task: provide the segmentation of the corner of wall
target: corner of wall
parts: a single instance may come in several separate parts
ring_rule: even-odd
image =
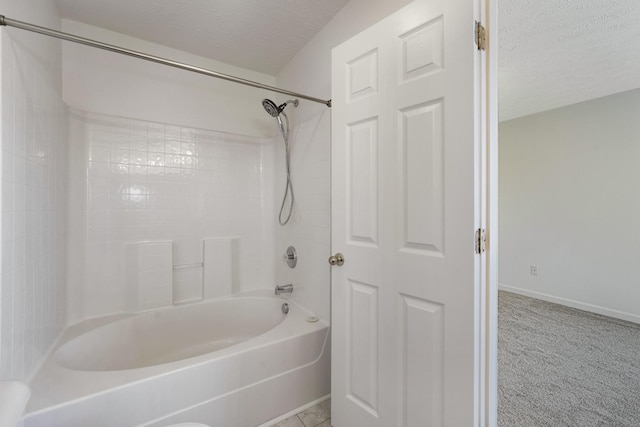
[[[66,269],[64,265],[65,251],[58,248],[65,248],[66,170],[66,107],[61,99],[61,67],[60,42],[17,29],[2,27],[0,38],[0,76],[2,80],[1,114],[2,124],[2,224],[3,258],[1,283],[0,378],[28,379],[34,372],[64,326]],[[59,27],[60,19],[53,1],[7,0],[3,2],[3,11],[7,16],[41,25],[55,28]]]

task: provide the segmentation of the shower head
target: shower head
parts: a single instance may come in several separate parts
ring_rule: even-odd
[[[271,116],[275,117],[279,116],[280,112],[282,111],[274,102],[269,99],[262,99],[262,104],[264,108]]]
[[[270,115],[274,117],[278,117],[289,103],[293,103],[297,108],[299,101],[297,100],[289,100],[279,106],[278,107],[276,103],[269,99],[263,99],[262,104],[264,108]]]

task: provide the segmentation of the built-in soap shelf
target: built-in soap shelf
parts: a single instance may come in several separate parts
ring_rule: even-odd
[[[129,291],[130,311],[145,310],[227,296],[237,291],[238,237],[220,237],[202,239],[202,261],[188,264],[174,264],[175,254],[175,246],[173,241],[154,241],[134,242],[126,245],[126,259],[125,274]]]
[[[204,262],[194,263],[177,265],[173,264],[173,303],[178,305],[201,301],[204,299],[203,292]]]

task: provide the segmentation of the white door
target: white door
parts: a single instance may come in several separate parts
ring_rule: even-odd
[[[332,58],[332,250],[344,254],[344,266],[332,266],[332,423],[334,427],[394,427],[479,426],[481,416],[482,378],[481,255],[475,254],[474,231],[481,226],[482,178],[481,54],[476,48],[474,36],[477,9],[470,0],[418,0],[334,49]]]

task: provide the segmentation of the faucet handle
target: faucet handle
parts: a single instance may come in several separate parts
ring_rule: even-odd
[[[282,257],[283,261],[287,263],[287,264],[290,268],[294,268],[296,266],[297,262],[297,253],[294,247],[293,246],[289,246],[286,251],[283,255]]]
[[[292,293],[293,291],[293,285],[291,284],[288,284],[284,285],[276,285],[275,290],[275,295],[279,295],[282,293]]]

